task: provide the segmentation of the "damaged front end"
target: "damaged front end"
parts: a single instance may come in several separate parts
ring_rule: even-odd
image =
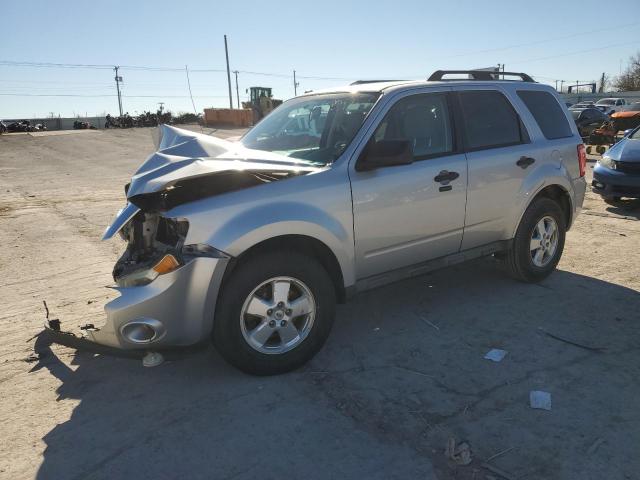
[[[120,296],[105,305],[106,320],[102,326],[87,325],[83,327],[85,339],[104,346],[128,350],[140,349],[153,350],[194,345],[210,335],[217,294],[229,257],[209,245],[184,245],[189,226],[187,220],[168,218],[158,212],[148,213],[136,208],[134,214],[125,219],[118,233],[127,243],[126,249],[114,266],[113,278]],[[122,217],[130,214],[126,207],[120,213],[113,224],[118,224]],[[59,332],[60,323],[48,325]],[[68,344],[68,337],[59,342]]]
[[[79,342],[122,351],[157,350],[194,345],[210,337],[218,292],[230,257],[211,245],[188,243],[189,218],[172,218],[170,212],[178,205],[319,171],[323,168],[311,162],[288,158],[275,153],[246,149],[242,145],[164,125],[158,127],[157,150],[138,169],[125,189],[128,202],[105,231],[103,241],[118,235],[126,241],[126,248],[112,272],[120,296],[105,305],[106,319],[102,325],[85,324],[82,337],[63,332],[59,321],[47,323],[47,330],[56,336],[54,341],[71,346]]]

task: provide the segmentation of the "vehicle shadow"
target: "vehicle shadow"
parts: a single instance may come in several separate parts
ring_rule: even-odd
[[[614,205],[608,205],[606,210],[617,215],[632,217],[640,220],[640,199],[622,199]]]
[[[584,478],[607,472],[617,478],[640,467],[632,442],[623,440],[640,436],[635,408],[638,368],[636,339],[639,332],[640,295],[633,289],[560,270],[537,286],[508,280],[495,261],[485,259],[368,292],[339,308],[334,330],[324,349],[302,370],[277,377],[249,377],[226,365],[212,348],[149,370],[136,361],[77,352],[68,366],[55,354],[59,349],[38,338],[35,348],[41,359],[34,369],[45,368],[60,381],[57,400],[78,402],[70,418],[52,429],[43,438],[47,445],[37,479],[129,478],[217,478],[448,478],[471,479],[483,459],[512,445],[519,453],[505,456],[502,468],[537,478]],[[449,435],[470,440],[477,460],[469,467],[452,467],[443,456],[443,447]],[[546,417],[526,406],[530,388],[553,391],[555,415]],[[605,436],[608,443],[600,448],[605,460],[598,464],[598,454],[585,459],[583,445],[565,441],[579,435],[591,439]],[[492,346],[511,352],[500,365],[481,359]],[[544,331],[590,346],[606,347],[606,354],[590,351],[547,336]],[[615,433],[606,429],[615,423]]]

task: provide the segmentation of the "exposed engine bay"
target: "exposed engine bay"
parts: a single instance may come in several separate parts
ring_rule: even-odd
[[[154,268],[167,259],[162,266],[164,270],[184,264],[182,249],[188,228],[188,222],[168,219],[154,213],[145,213],[140,211],[124,226],[120,232],[121,237],[127,241],[127,248],[116,264],[113,270],[113,277],[119,286],[132,286],[144,284],[147,280],[152,281],[154,273],[160,274],[165,272]]]

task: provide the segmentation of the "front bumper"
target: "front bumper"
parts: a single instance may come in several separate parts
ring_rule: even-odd
[[[617,171],[605,167],[597,163],[593,171],[592,191],[604,197],[621,197],[640,198],[640,176]]]
[[[211,332],[216,302],[223,275],[229,258],[195,257],[177,270],[160,276],[147,285],[126,288],[116,287],[121,296],[105,305],[106,320],[103,326],[84,328],[84,335],[80,337],[62,331],[49,325],[47,329],[53,341],[76,348],[91,348],[93,344],[117,350],[157,350],[194,345],[208,337]],[[152,334],[142,338],[129,333],[139,325]]]

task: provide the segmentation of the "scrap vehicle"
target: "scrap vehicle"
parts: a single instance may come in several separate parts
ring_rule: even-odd
[[[616,205],[623,197],[634,198],[640,198],[640,126],[625,133],[624,137],[603,154],[596,164],[593,171],[592,190],[602,196],[606,203]]]
[[[5,126],[4,122],[0,121],[0,134],[7,133],[8,130],[6,124]]]
[[[31,122],[27,120],[23,120],[21,121],[13,122],[7,125],[7,131],[11,133],[24,132],[31,132],[35,130],[35,127],[31,125]]]
[[[272,97],[272,89],[267,87],[250,87],[248,91],[250,92],[250,101],[242,103],[243,108],[253,110],[253,123],[255,124],[277,107],[283,103],[282,100],[274,99]]]
[[[73,125],[73,129],[77,130],[92,129],[96,130],[96,127],[89,122],[79,121],[81,120],[76,120]]]
[[[635,128],[640,125],[640,102],[634,102],[629,105],[622,111],[617,112],[611,115],[611,117],[615,127],[618,131],[622,131]]]
[[[598,100],[595,104],[595,106],[602,109],[604,113],[610,115],[618,111],[622,111],[627,104],[625,98],[605,98]]]
[[[120,236],[126,248],[112,271],[120,296],[105,305],[105,324],[84,325],[85,338],[68,334],[58,320],[47,325],[52,340],[82,348],[102,347],[117,351],[161,353],[163,349],[188,346],[211,339],[226,361],[251,374],[278,374],[302,366],[322,347],[333,325],[336,304],[360,292],[467,260],[494,255],[515,279],[535,283],[552,274],[563,252],[566,232],[580,211],[585,193],[586,151],[576,126],[554,89],[522,73],[502,72],[500,80],[483,71],[437,71],[424,81],[363,82],[292,98],[267,116],[236,143],[165,125],[158,127],[157,149],[140,167],[125,188],[126,204],[103,234],[105,240]]]
[[[600,110],[592,107],[582,108],[572,108],[568,110],[571,114],[580,134],[580,136],[586,139],[591,135],[593,131],[602,126],[605,122],[609,121],[609,117]]]

